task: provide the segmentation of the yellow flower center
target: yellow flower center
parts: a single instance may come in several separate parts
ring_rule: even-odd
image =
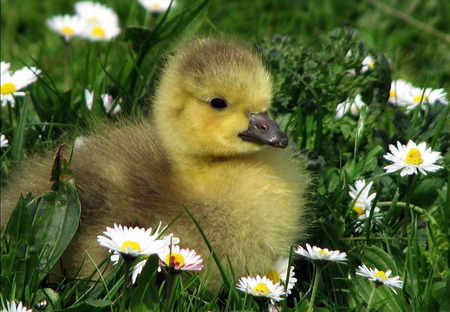
[[[106,34],[106,32],[104,28],[100,26],[97,25],[92,28],[91,33],[93,36],[100,37],[104,37]]]
[[[4,95],[13,93],[16,89],[16,87],[12,82],[8,82],[6,83],[1,85],[1,94]]]
[[[280,281],[280,275],[276,270],[272,270],[268,272],[264,275],[271,280],[274,284]]]
[[[122,251],[126,252],[130,249],[134,251],[139,250],[141,249],[140,245],[137,242],[133,241],[126,241],[122,244],[121,249]]]
[[[369,67],[370,69],[374,69],[375,67],[375,62],[374,61],[369,63]]]
[[[185,265],[185,261],[184,256],[178,253],[169,253],[166,257],[165,262],[168,266],[172,267],[179,268],[183,267]]]
[[[384,271],[379,271],[375,274],[377,278],[378,277],[381,277],[381,280],[383,280],[387,279],[387,277]]]
[[[160,7],[160,3],[156,2],[152,4],[153,9],[155,10],[159,10]]]
[[[415,103],[419,103],[427,101],[428,97],[424,95],[420,94],[421,95],[418,95],[414,97],[413,96],[413,100]]]
[[[419,165],[423,163],[423,160],[421,156],[420,151],[416,148],[411,148],[407,154],[405,158],[405,161],[409,164],[415,165]]]
[[[316,252],[316,254],[328,255],[327,254],[327,252],[326,252],[322,249],[319,248]]]
[[[394,98],[396,95],[396,91],[394,90],[390,90],[389,96],[390,98]]]
[[[63,26],[60,31],[62,35],[71,36],[74,34],[74,29],[68,26]]]
[[[353,207],[353,209],[357,214],[358,218],[359,217],[364,214],[364,210],[362,206],[360,206],[358,201],[356,201]]]
[[[267,295],[269,293],[269,289],[265,283],[261,282],[254,287],[253,292],[258,294],[263,293],[265,295]]]

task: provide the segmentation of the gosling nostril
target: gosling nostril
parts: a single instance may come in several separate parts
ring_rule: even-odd
[[[269,127],[265,125],[260,125],[259,128],[260,131],[264,133],[267,133],[269,131]]]
[[[280,140],[279,145],[281,148],[285,148],[288,144],[289,141],[288,138],[283,138],[285,139]]]

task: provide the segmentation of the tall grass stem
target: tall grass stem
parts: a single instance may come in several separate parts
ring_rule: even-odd
[[[369,298],[367,305],[367,310],[365,310],[369,312],[372,305],[373,300],[374,300],[376,289],[378,288],[378,284],[375,284],[375,286],[372,291]]]

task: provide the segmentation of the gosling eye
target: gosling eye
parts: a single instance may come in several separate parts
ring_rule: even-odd
[[[227,102],[223,99],[218,97],[214,98],[212,98],[209,102],[209,103],[213,109],[219,110],[223,110],[227,108],[228,106]]]

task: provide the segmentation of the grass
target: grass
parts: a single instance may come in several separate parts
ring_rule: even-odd
[[[147,15],[137,2],[112,1],[108,3],[119,15],[122,34],[113,41],[96,43],[78,39],[66,44],[45,26],[45,19],[57,14],[73,14],[73,1],[43,1],[38,2],[2,1],[2,61],[11,62],[13,70],[26,66],[34,66],[44,71],[42,77],[28,88],[26,98],[16,98],[16,106],[2,106],[1,131],[10,140],[10,146],[1,150],[2,185],[6,183],[11,168],[19,165],[24,155],[72,138],[77,129],[88,127],[90,123],[117,117],[105,110],[98,95],[105,92],[122,99],[120,115],[132,116],[151,107],[148,97],[152,92],[161,62],[161,55],[194,36],[236,34],[256,44],[274,77],[276,93],[272,112],[297,145],[298,151],[308,156],[309,168],[316,180],[311,216],[313,221],[307,240],[309,244],[347,252],[348,264],[330,264],[321,270],[320,282],[314,284],[315,265],[300,257],[293,257],[298,281],[291,295],[279,304],[283,311],[307,311],[313,304],[317,311],[366,311],[371,307],[377,311],[450,311],[447,296],[450,287],[449,262],[450,221],[449,157],[447,152],[450,144],[449,106],[436,102],[408,111],[405,107],[387,103],[392,78],[403,78],[420,87],[450,88],[450,43],[445,35],[449,30],[450,6],[444,1],[381,2],[370,0],[360,2],[325,0],[319,5],[313,1],[254,1],[251,5],[237,1],[220,1],[182,2],[167,15]],[[79,202],[65,162],[54,175],[64,177],[56,184],[58,191],[46,193],[36,199],[26,196],[19,201],[15,216],[3,232],[2,241],[1,301],[21,300],[29,307],[47,306],[46,311],[116,311],[124,301],[131,311],[224,311],[257,310],[261,307],[253,298],[237,291],[230,276],[224,279],[224,292],[211,293],[197,274],[177,275],[170,291],[156,277],[157,260],[153,258],[144,269],[139,286],[132,289],[124,281],[125,266],[119,264],[112,273],[92,283],[74,276],[66,277],[63,283],[52,283],[48,278],[48,271],[58,259],[76,229],[65,227],[64,235],[58,236],[50,225],[67,226],[57,220],[77,220]],[[434,173],[402,177],[397,173],[387,174],[383,168],[389,163],[383,157],[388,151],[388,146],[399,141],[405,144],[410,139],[417,143],[424,142],[445,157],[438,163],[445,168]],[[360,229],[353,207],[355,203],[349,195],[349,185],[360,179],[374,182],[370,193],[376,193],[368,219]],[[361,263],[380,270],[391,270],[403,280],[403,288],[394,293],[385,286],[380,287],[354,274]],[[348,113],[341,119],[335,118],[337,104],[361,94],[367,106],[354,115]],[[96,91],[92,110],[87,109],[84,98],[85,88]],[[361,63],[368,54],[376,59],[375,68],[361,72]],[[52,216],[34,221],[22,213]],[[52,251],[44,253],[46,238],[51,238]],[[130,288],[130,297],[124,296],[123,287]],[[377,219],[375,207],[379,207],[381,219]],[[313,288],[316,293],[314,302],[310,303]],[[57,211],[66,217],[57,219]],[[355,75],[347,74],[353,68]]]

